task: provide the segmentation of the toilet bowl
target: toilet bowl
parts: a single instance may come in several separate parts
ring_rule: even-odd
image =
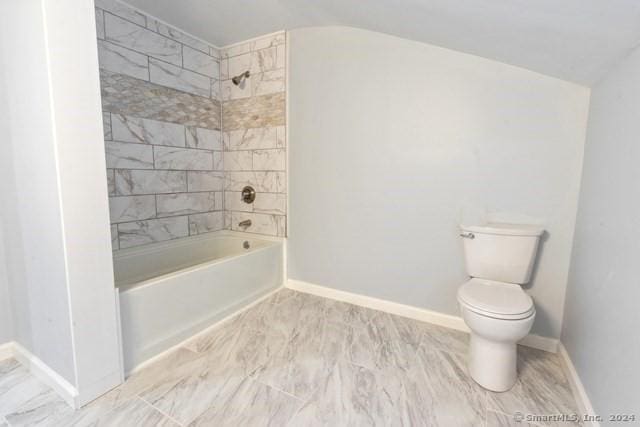
[[[473,379],[484,388],[498,392],[508,391],[517,381],[517,342],[529,333],[535,318],[535,308],[532,298],[524,291],[520,285],[528,282],[531,276],[539,239],[544,230],[535,226],[508,224],[487,224],[480,226],[461,227],[467,272],[471,278],[458,289],[457,297],[463,319],[470,330],[470,337],[469,371]]]
[[[518,285],[479,279],[472,279],[459,288],[458,299],[463,319],[471,331],[469,363],[469,371],[473,379],[482,386],[490,390],[500,392],[509,390],[517,380],[517,342],[528,334],[535,318],[535,310],[532,299]]]

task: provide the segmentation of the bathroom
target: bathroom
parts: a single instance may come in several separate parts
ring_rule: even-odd
[[[0,46],[1,127],[6,152],[0,159],[3,204],[0,236],[0,425],[586,425],[637,424],[640,410],[637,394],[640,370],[630,362],[640,357],[632,267],[638,251],[636,148],[640,55],[640,7],[630,1],[543,2],[405,3],[406,10],[380,0],[363,9],[358,2],[246,2],[118,0],[27,0],[2,3]]]

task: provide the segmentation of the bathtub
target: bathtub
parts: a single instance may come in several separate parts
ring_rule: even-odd
[[[280,239],[260,238],[238,232],[222,231],[177,240],[121,250],[114,254],[114,273],[119,296],[123,354],[125,372],[129,372],[143,362],[157,355],[247,305],[280,286],[283,280],[283,247]]]

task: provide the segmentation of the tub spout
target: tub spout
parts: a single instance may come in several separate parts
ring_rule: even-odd
[[[252,225],[252,221],[249,219],[239,222],[238,226],[245,230]]]

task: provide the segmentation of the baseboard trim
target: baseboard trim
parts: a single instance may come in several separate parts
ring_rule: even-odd
[[[35,376],[39,380],[51,388],[64,400],[73,408],[78,408],[78,392],[75,386],[74,386],[61,376],[35,355],[15,341],[12,346],[13,350],[13,356]]]
[[[280,285],[277,287],[267,292],[245,306],[238,309],[200,331],[179,342],[158,354],[151,357],[133,367],[125,373],[125,377],[128,377],[143,369],[166,356],[168,354],[178,349],[178,348],[187,346],[191,343],[220,326],[235,316],[247,310],[263,301],[282,289],[285,285]]]
[[[559,345],[559,353],[565,365],[566,371],[568,374],[568,379],[575,399],[578,405],[578,413],[594,418],[596,414],[587,393],[567,350],[561,342]],[[593,420],[585,420],[583,426],[600,427],[600,422]]]
[[[294,290],[377,310],[457,330],[469,333],[469,330],[461,317],[412,306],[339,290],[302,281],[290,279],[286,283],[286,287]],[[530,347],[554,353],[558,351],[558,340],[556,339],[531,334],[520,341],[520,344]]]
[[[10,358],[14,357],[15,352],[14,348],[15,342],[11,341],[0,345],[0,361]]]

